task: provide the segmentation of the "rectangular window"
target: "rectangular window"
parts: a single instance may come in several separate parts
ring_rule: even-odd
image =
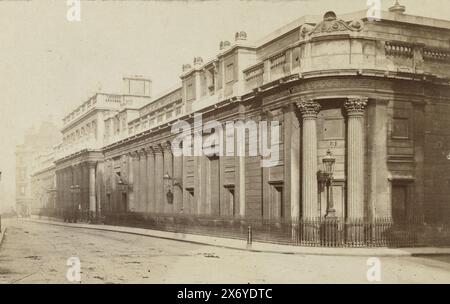
[[[193,86],[192,84],[188,84],[186,88],[186,96],[187,100],[192,100],[193,98]]]
[[[225,82],[228,83],[233,81],[234,79],[234,65],[235,64],[231,63],[226,66],[225,77]]]
[[[234,218],[238,213],[238,211],[236,207],[235,192],[235,191],[234,187],[228,187],[228,195],[229,203],[230,213]]]
[[[409,122],[408,118],[394,118],[393,120],[393,124],[392,137],[397,138],[401,138],[405,139],[409,138]]]
[[[281,185],[273,185],[272,187],[272,191],[270,217],[272,219],[276,219],[283,218],[284,214],[283,203],[283,186]]]
[[[407,185],[399,184],[395,184],[393,185],[392,186],[392,215],[394,222],[401,222],[407,219],[407,209],[408,193],[408,189]]]

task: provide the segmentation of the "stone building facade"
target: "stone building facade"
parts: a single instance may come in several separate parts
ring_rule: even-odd
[[[322,17],[303,17],[268,36],[258,43],[250,43],[245,32],[237,32],[234,43],[220,42],[220,54],[207,62],[196,56],[192,65],[184,64],[180,86],[129,112],[122,107],[111,109],[98,120],[106,129],[101,143],[95,150],[75,153],[57,161],[58,175],[58,191],[74,183],[75,176],[88,194],[101,202],[91,212],[120,213],[131,212],[143,214],[186,215],[202,217],[294,221],[324,217],[331,214],[340,219],[359,220],[420,218],[430,223],[450,219],[450,181],[446,173],[450,171],[450,82],[450,22],[404,14],[403,10],[384,11],[379,21],[368,20],[365,11],[339,16],[330,11]],[[263,167],[261,155],[249,155],[249,141],[253,135],[247,131],[243,148],[246,156],[179,156],[174,153],[172,127],[178,120],[192,124],[191,134],[208,136],[204,129],[194,127],[195,114],[201,112],[204,124],[214,120],[224,124],[230,121],[278,121],[281,126],[277,145],[280,152],[279,162],[275,166]],[[318,171],[324,171],[324,159],[329,151],[335,159],[332,188],[333,209],[329,206],[330,199],[318,179]],[[87,164],[79,175],[74,173],[74,162]],[[68,200],[63,194],[59,194],[58,203]],[[237,153],[237,144],[227,148]]]
[[[103,173],[104,163],[102,149],[106,143],[106,138],[113,134],[119,139],[126,136],[127,124],[129,118],[138,115],[138,109],[150,101],[151,87],[151,81],[140,77],[124,77],[123,81],[124,85],[124,94],[111,94],[97,93],[66,116],[63,120],[62,136],[63,140],[56,153],[55,162],[57,193],[57,210],[61,211],[68,208],[79,210],[82,216],[92,218],[101,213],[101,197],[100,193],[104,192]],[[111,118],[116,116],[121,117],[120,122]]]

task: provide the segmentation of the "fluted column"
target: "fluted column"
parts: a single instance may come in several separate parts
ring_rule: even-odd
[[[302,115],[302,194],[302,217],[305,219],[311,219],[319,216],[318,210],[317,167],[317,115],[320,109],[320,105],[312,99],[305,99],[298,102],[297,105]]]
[[[347,182],[347,195],[348,213],[347,215],[349,219],[362,219],[364,216],[364,113],[367,102],[367,98],[358,98],[349,98],[345,103],[345,107],[348,117],[348,147]]]
[[[147,199],[147,167],[147,157],[146,153],[144,149],[143,149],[139,151],[139,178],[140,184],[139,188],[140,192],[140,198],[139,211],[142,212],[146,212],[148,207],[147,204],[148,204]]]
[[[161,145],[156,145],[152,147],[154,152],[155,162],[155,185],[154,183],[155,189],[155,207],[156,205],[155,211],[158,213],[162,213],[164,210],[165,195],[164,194],[164,183],[163,179],[164,173],[164,166],[163,151]]]
[[[96,163],[94,162],[90,162],[89,165],[89,208],[90,216],[91,218],[95,218],[96,212],[96,193],[95,189],[96,181],[96,176],[95,171]]]
[[[133,152],[128,155],[129,164],[128,165],[128,182],[132,187],[129,194],[129,210],[132,211],[136,211],[137,207],[138,195],[135,190],[139,188],[137,187],[136,186],[135,175],[137,174],[136,169],[136,164],[138,161],[138,154],[135,152]]]
[[[177,214],[186,212],[186,210],[183,210],[183,187],[182,183],[183,179],[183,156],[173,156],[173,172],[175,181],[174,190],[174,213]]]
[[[147,149],[146,147],[147,163],[147,202],[148,200],[147,207],[147,212],[155,212],[155,187],[154,182],[155,184],[155,158],[153,149],[149,146]]]
[[[164,152],[164,168],[163,173],[166,174],[166,173],[172,178],[174,177],[173,172],[173,157],[170,142],[163,144]],[[172,204],[169,204],[166,194],[170,191],[169,190],[173,192],[173,188],[171,185],[172,182],[173,184],[173,180],[168,182],[164,182],[164,213],[169,213],[169,214],[173,213],[173,201]]]

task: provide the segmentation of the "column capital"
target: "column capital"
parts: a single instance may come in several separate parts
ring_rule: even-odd
[[[164,152],[171,152],[172,148],[171,142],[170,141],[166,141],[166,142],[161,143],[161,147],[163,148]]]
[[[161,154],[163,151],[163,147],[159,144],[158,144],[151,146],[152,149],[154,154]]]
[[[143,149],[139,149],[138,152],[139,155],[142,159],[142,157],[146,157],[146,150],[144,147]]]
[[[308,119],[316,119],[318,114],[321,107],[320,104],[312,99],[300,99],[300,100],[296,102],[298,108],[301,113],[303,118]]]
[[[137,151],[131,151],[133,152],[129,152],[128,154],[133,160],[138,159],[139,156],[139,152]]]
[[[368,103],[368,98],[366,97],[351,97],[346,100],[346,101],[344,105],[348,115],[351,116],[362,116]]]
[[[96,164],[96,162],[94,161],[91,161],[87,162],[88,167],[91,169],[95,168]]]
[[[150,146],[148,146],[144,148],[145,151],[147,156],[150,156],[154,154],[154,151],[152,147]]]

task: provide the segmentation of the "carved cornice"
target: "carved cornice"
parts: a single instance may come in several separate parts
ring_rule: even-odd
[[[362,116],[368,103],[368,98],[366,97],[350,97],[352,98],[348,98],[344,105],[348,115],[351,116],[359,115]]]
[[[360,20],[355,20],[348,22],[345,21],[336,17],[335,13],[329,12],[324,15],[323,21],[314,26],[308,25],[310,24],[305,24],[301,27],[300,32],[302,38],[307,38],[308,36],[337,33],[349,31],[350,32],[358,32],[362,30],[364,23]]]
[[[297,102],[297,106],[302,115],[302,117],[306,119],[309,118],[313,119],[317,118],[317,114],[319,113],[320,109],[320,104],[315,101],[312,99],[301,99],[301,100]]]

